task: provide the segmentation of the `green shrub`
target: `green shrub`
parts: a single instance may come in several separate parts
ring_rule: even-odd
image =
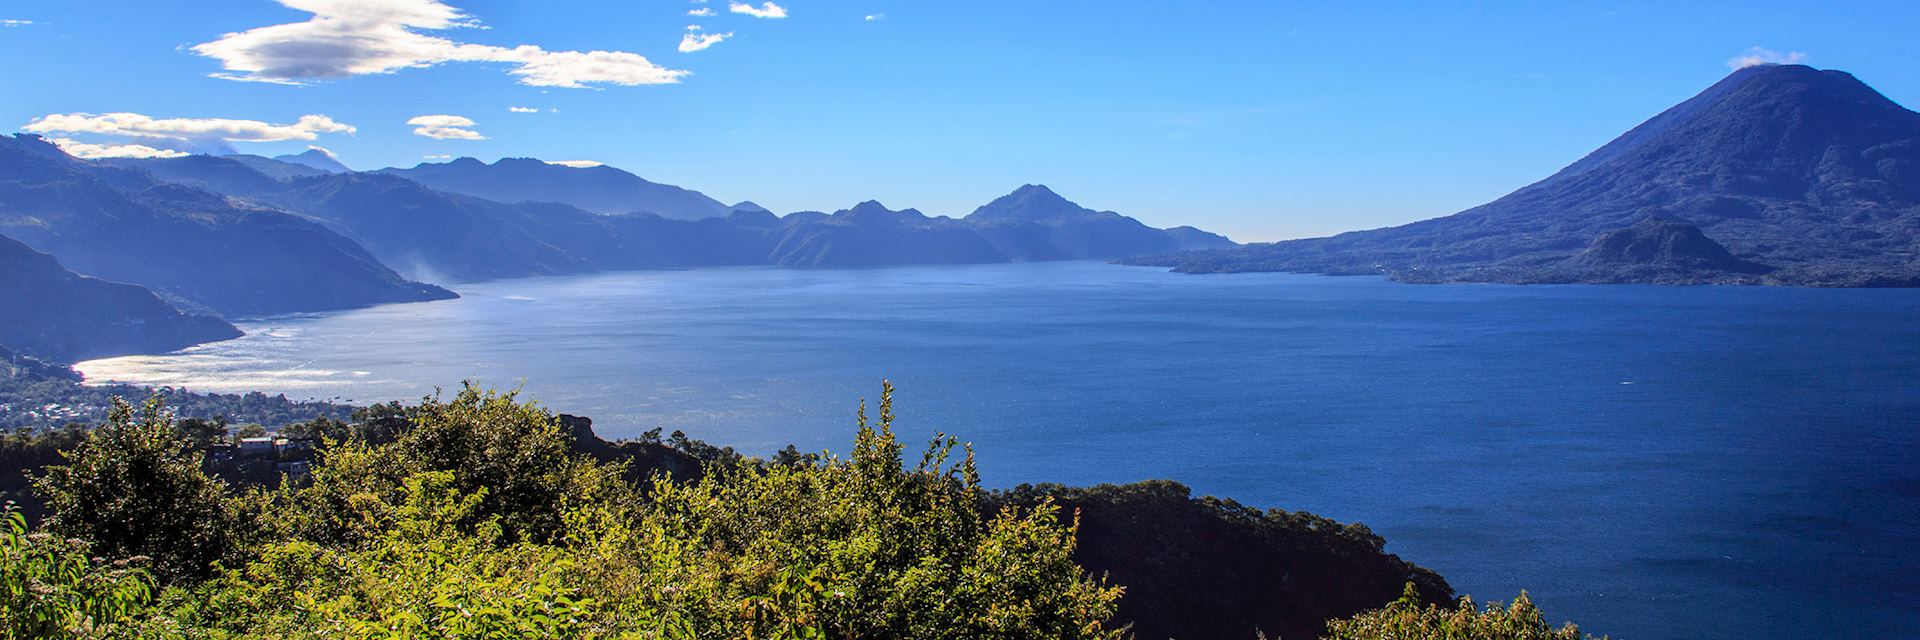
[[[138,614],[149,599],[154,585],[146,572],[138,566],[146,559],[142,558],[105,563],[89,558],[89,544],[76,539],[65,539],[42,532],[29,534],[24,517],[10,504],[4,509],[0,533],[0,636],[10,640],[48,638],[109,638],[129,635],[124,623]]]
[[[1576,625],[1569,623],[1557,628],[1547,625],[1542,614],[1523,591],[1510,605],[1503,606],[1493,601],[1482,611],[1470,597],[1462,597],[1456,606],[1446,607],[1423,603],[1414,583],[1408,583],[1402,598],[1381,609],[1363,613],[1349,619],[1330,621],[1324,640],[1413,640],[1436,639],[1459,640],[1583,640]]]
[[[145,403],[137,416],[131,406],[116,398],[107,422],[91,431],[73,450],[62,452],[63,464],[49,465],[33,484],[51,514],[45,525],[55,534],[88,540],[98,553],[111,557],[151,556],[157,576],[165,583],[211,575],[215,562],[236,560],[244,538],[253,528],[224,482],[207,475],[202,468],[202,454],[186,433],[176,428],[173,417],[156,397]]]
[[[282,489],[267,511],[277,537],[255,559],[197,587],[168,594],[166,609],[185,627],[211,636],[317,638],[429,637],[442,638],[1118,638],[1106,624],[1121,591],[1091,578],[1072,561],[1074,529],[1051,504],[989,511],[971,460],[953,439],[938,439],[911,469],[892,433],[891,389],[883,390],[879,428],[860,424],[851,458],[821,456],[781,464],[717,464],[693,482],[657,477],[643,495],[619,480],[623,469],[570,454],[553,418],[532,405],[469,388],[448,402],[423,404],[408,431],[391,444],[348,443],[327,452],[307,486]]]

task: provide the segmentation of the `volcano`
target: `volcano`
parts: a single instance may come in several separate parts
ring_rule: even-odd
[[[1182,252],[1131,259],[1130,264],[1169,266],[1184,272],[1280,271],[1337,274],[1375,274],[1409,282],[1650,282],[1672,284],[1764,284],[1818,286],[1920,286],[1920,115],[1896,104],[1848,73],[1791,64],[1742,68],[1692,98],[1665,111],[1549,177],[1492,202],[1453,215],[1395,227],[1222,250]],[[1642,260],[1596,259],[1595,246],[1648,232],[1647,220],[1662,220],[1668,233],[1682,228],[1688,244],[1724,247],[1727,258]]]

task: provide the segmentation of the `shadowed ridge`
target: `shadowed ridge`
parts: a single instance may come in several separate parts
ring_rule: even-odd
[[[240,330],[215,317],[184,314],[142,287],[106,281],[79,275],[62,267],[53,256],[36,251],[11,238],[0,237],[0,292],[0,343],[53,363],[69,363],[88,359],[136,353],[165,352],[204,342],[240,337]]]
[[[465,157],[446,163],[417,165],[411,169],[389,168],[380,171],[408,178],[431,188],[506,203],[529,202],[549,202],[566,204],[599,214],[618,215],[646,212],[673,219],[698,219],[722,216],[731,210],[728,206],[697,191],[649,181],[631,173],[611,166],[601,165],[583,169],[553,164],[533,158],[503,158],[490,165]]]

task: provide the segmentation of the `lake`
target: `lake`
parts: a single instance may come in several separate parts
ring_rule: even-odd
[[[467,379],[514,388],[558,411],[591,416],[603,437],[633,436],[655,427],[761,454],[791,443],[810,450],[848,448],[858,397],[876,397],[883,377],[895,381],[902,431],[917,438],[947,431],[975,444],[989,484],[1048,481],[1076,484],[1169,478],[1252,505],[1302,510],[1367,524],[1388,539],[1388,550],[1440,572],[1461,592],[1505,601],[1525,587],[1549,614],[1619,638],[1812,638],[1846,628],[1870,638],[1920,637],[1920,290],[1617,286],[1402,285],[1369,278],[1266,274],[1188,276],[1091,262],[855,270],[720,269],[535,278],[458,286],[460,300],[241,322],[248,337],[168,355],[83,362],[88,378],[367,402],[416,398]]]

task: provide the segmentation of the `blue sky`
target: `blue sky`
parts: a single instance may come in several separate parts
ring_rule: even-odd
[[[438,155],[600,161],[731,201],[751,199],[777,211],[838,209],[865,199],[956,217],[1024,183],[1044,183],[1084,205],[1127,213],[1155,225],[1193,224],[1254,242],[1389,225],[1451,213],[1537,180],[1728,73],[1729,61],[1757,47],[1819,67],[1848,70],[1904,106],[1920,105],[1920,69],[1910,27],[1920,23],[1920,3],[1420,3],[856,1],[761,0],[736,12],[727,0],[223,0],[200,3],[0,0],[0,65],[10,97],[0,103],[0,121],[17,130],[47,116],[68,116],[50,136],[99,145],[135,143],[169,149],[213,148],[221,137],[272,139],[223,143],[241,152],[271,155],[322,145],[356,168],[412,165]],[[110,135],[142,126],[76,114],[138,113],[191,140]],[[682,51],[691,24],[699,35],[732,34],[700,50]],[[207,124],[207,117],[258,122]]]

